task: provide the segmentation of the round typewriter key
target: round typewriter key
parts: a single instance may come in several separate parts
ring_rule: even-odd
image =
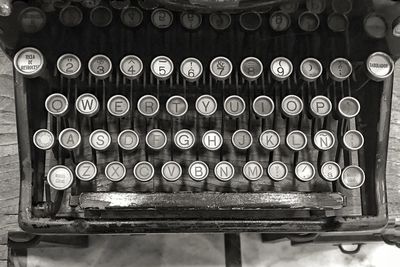
[[[107,149],[108,149],[111,144],[111,138],[110,134],[107,131],[100,129],[94,131],[90,134],[89,139],[90,146],[94,149],[98,151],[103,151]]]
[[[166,146],[167,142],[167,137],[165,133],[162,130],[158,129],[154,129],[147,133],[146,138],[146,143],[148,146],[150,148],[154,150],[160,150],[164,148]]]
[[[70,5],[65,7],[60,11],[59,16],[59,20],[64,26],[69,27],[75,27],[79,25],[82,22],[83,18],[83,14],[80,8],[76,6]]]
[[[311,12],[316,14],[320,14],[324,12],[326,8],[326,0],[307,0],[306,2],[306,6],[307,10]]]
[[[347,80],[345,79],[349,78],[352,73],[352,64],[346,59],[342,58],[338,58],[334,60],[333,60],[330,65],[330,73],[329,73],[332,79],[339,82],[342,81]]]
[[[75,106],[79,113],[83,115],[91,117],[92,116],[96,115],[99,110],[99,102],[97,98],[93,95],[88,93],[86,93],[79,96],[76,101]]]
[[[157,8],[158,7],[158,3],[157,0],[138,0],[137,2],[142,9],[147,10],[153,10]]]
[[[271,62],[270,69],[273,76],[276,80],[281,81],[285,80],[290,77],[293,71],[293,67],[292,62],[288,59],[284,57],[280,57],[276,58]]]
[[[72,150],[76,148],[80,145],[81,141],[81,136],[79,132],[75,129],[71,128],[67,128],[60,132],[58,139],[60,144],[60,145],[64,148],[68,150]]]
[[[288,30],[291,25],[291,19],[289,14],[283,11],[274,11],[270,16],[269,21],[270,27],[271,27],[273,31],[280,32]]]
[[[99,5],[101,1],[102,0],[82,0],[81,2],[82,6],[86,7],[87,8],[91,9]]]
[[[58,9],[62,9],[67,6],[71,5],[71,1],[75,1],[73,0],[53,0],[53,4],[54,8]],[[45,0],[46,1],[41,1],[44,2],[49,2]]]
[[[253,138],[250,132],[246,130],[242,129],[238,129],[240,130],[235,131],[233,135],[232,136],[232,143],[235,148],[241,150],[246,150],[250,148],[253,142]]]
[[[195,138],[194,134],[190,131],[185,129],[182,129],[175,134],[174,138],[174,142],[176,146],[180,149],[185,150],[192,148],[195,143]]]
[[[112,63],[110,59],[107,56],[103,55],[94,55],[89,61],[88,66],[90,73],[98,79],[104,79],[110,76],[112,69]]]
[[[270,178],[275,181],[280,181],[284,180],[287,176],[288,172],[288,168],[287,167],[283,162],[279,161],[273,161],[268,167],[267,171]]]
[[[298,96],[294,95],[288,95],[283,99],[281,104],[282,110],[285,115],[289,117],[294,117],[299,115],[303,110],[303,102]]]
[[[330,149],[334,146],[335,142],[335,138],[332,132],[331,132],[327,130],[319,130],[314,136],[314,144],[317,148],[318,149],[322,151],[326,151]]]
[[[300,65],[300,71],[302,76],[305,81],[307,81],[311,82],[316,80],[321,76],[323,69],[322,65],[317,59],[313,58],[305,58]]]
[[[135,131],[127,129],[127,130],[122,131],[118,136],[117,140],[118,142],[118,144],[122,149],[130,151],[136,149],[139,143],[139,137],[137,133]]]
[[[385,37],[388,30],[388,27],[384,17],[381,16],[374,13],[371,13],[365,17],[363,23],[365,32],[369,37],[377,39],[381,39]]]
[[[161,172],[164,179],[170,182],[174,182],[180,179],[182,175],[182,168],[179,163],[178,163],[174,161],[169,161],[164,164],[161,169]]]
[[[347,16],[343,14],[337,13],[331,13],[328,17],[327,22],[329,29],[330,29],[334,32],[343,32],[347,30],[349,25],[349,22]]]
[[[261,75],[263,71],[263,66],[262,62],[258,59],[254,57],[247,57],[242,61],[240,66],[240,70],[242,74],[247,80],[252,81],[258,79]]]
[[[82,68],[81,62],[79,58],[75,55],[71,54],[65,54],[58,58],[57,63],[57,68],[58,70],[64,77],[69,78],[76,78],[80,75]]]
[[[180,68],[181,74],[182,74],[184,78],[190,82],[197,81],[201,76],[203,72],[203,68],[202,64],[198,59],[194,58],[187,58],[181,63]]]
[[[203,135],[202,139],[202,143],[205,148],[212,151],[215,151],[221,148],[223,143],[223,138],[220,133],[214,130],[209,130]]]
[[[55,142],[54,135],[49,130],[45,129],[40,129],[36,131],[33,136],[33,142],[37,148],[41,149],[42,150],[46,150],[50,149],[54,146]]]
[[[14,57],[13,63],[15,68],[19,73],[25,77],[29,78],[33,78],[39,76],[41,72],[44,68],[45,62],[43,55],[38,49],[31,47],[27,47],[18,51]]]
[[[299,6],[299,2],[297,1],[289,1],[291,2],[286,2],[281,4],[280,7],[281,10],[287,13],[293,13],[297,11]]]
[[[262,147],[268,150],[272,151],[278,148],[281,142],[279,134],[276,131],[272,130],[266,130],[260,135],[259,140],[260,143]]]
[[[174,69],[174,67],[173,63],[171,59],[165,56],[159,56],[155,58],[154,58],[152,62],[151,63],[151,70],[153,74],[157,79],[164,80],[168,79],[172,74]]]
[[[245,12],[241,14],[240,13],[239,21],[242,28],[247,31],[255,31],[259,29],[261,27],[262,23],[262,19],[260,14],[256,12]]]
[[[100,28],[109,26],[111,24],[113,17],[113,15],[112,10],[104,6],[97,6],[93,8],[90,13],[90,20],[93,25]]]
[[[214,169],[214,174],[217,179],[223,182],[229,181],[230,180],[234,177],[235,173],[235,169],[233,165],[229,162],[225,161],[218,162]]]
[[[224,80],[228,78],[231,74],[233,69],[233,66],[230,60],[225,57],[220,56],[222,57],[217,57],[212,60],[210,64],[210,69],[211,73],[215,79],[220,80]]]
[[[196,161],[191,163],[188,170],[189,170],[189,175],[193,180],[198,181],[202,181],[206,179],[208,177],[209,173],[209,168],[205,162],[201,161]]]
[[[137,104],[137,108],[139,112],[143,115],[147,117],[152,117],[158,113],[160,106],[159,102],[157,98],[151,95],[145,95],[140,98]]]
[[[302,132],[298,130],[296,130],[289,133],[286,138],[286,143],[289,148],[294,151],[300,151],[304,149],[307,145],[307,136]]]
[[[304,161],[299,163],[298,163],[296,167],[295,168],[295,172],[296,176],[300,181],[307,182],[312,180],[315,176],[316,172],[314,166],[310,162]]]
[[[216,112],[217,108],[217,102],[215,98],[209,95],[201,95],[196,101],[195,106],[198,113],[204,116],[210,116],[214,114]]]
[[[360,105],[359,101],[355,98],[351,97],[346,97],[342,99],[341,99],[338,105],[339,114],[344,118],[347,119],[353,118],[357,116],[359,114],[360,110]]]
[[[227,13],[211,13],[209,17],[209,22],[212,27],[216,30],[221,30],[219,31],[226,30],[231,24],[231,16]]]
[[[344,14],[348,14],[352,9],[352,0],[332,0],[332,4],[331,2],[332,8],[333,10],[338,13]]]
[[[339,179],[341,175],[341,169],[340,167],[337,163],[332,161],[328,161],[323,164],[321,168],[321,172],[322,178],[323,178],[328,181],[335,181]]]
[[[175,117],[180,117],[184,115],[185,115],[188,110],[188,104],[185,98],[184,98],[180,96],[172,96],[167,100],[166,107],[167,112],[171,115]]]
[[[118,182],[123,180],[126,176],[126,168],[122,163],[117,161],[112,161],[114,162],[110,162],[105,168],[105,175],[110,181],[114,182]]]
[[[237,117],[243,114],[246,108],[246,104],[244,100],[240,96],[234,95],[232,95],[225,99],[224,104],[224,109],[227,114],[233,117]]]
[[[73,184],[74,178],[73,174],[71,170],[65,166],[61,165],[59,165],[52,167],[48,172],[47,177],[47,181],[50,186],[54,189],[60,191],[68,189]]]
[[[341,179],[342,183],[346,188],[351,189],[357,189],[361,187],[364,184],[365,180],[365,174],[363,170],[359,167],[354,165],[353,165],[346,167],[342,172]]]
[[[63,95],[58,93],[56,93],[47,97],[45,104],[46,110],[51,114],[55,116],[63,116],[68,112],[68,108],[69,106],[67,98]]]
[[[249,180],[251,181],[255,181],[260,179],[263,175],[264,171],[262,165],[259,163],[255,161],[248,161],[244,166],[242,172],[244,177]]]
[[[394,37],[400,37],[400,17],[397,17],[394,21],[393,19],[392,26],[392,33]]]
[[[359,131],[355,130],[350,130],[345,133],[343,137],[343,144],[345,148],[351,151],[356,151],[360,149],[361,149],[364,144],[364,138],[362,134]]]
[[[31,34],[36,33],[43,29],[46,23],[46,15],[40,8],[34,7],[28,7],[24,9],[23,9],[19,15],[18,17],[19,25],[20,23],[22,29],[25,33],[29,33]]]
[[[107,103],[107,108],[110,114],[116,117],[123,117],[128,114],[128,113],[130,109],[130,103],[128,99],[125,96],[121,95],[115,95],[110,98]]]
[[[189,30],[195,30],[199,28],[201,26],[202,22],[202,15],[200,14],[189,12],[183,12],[180,17],[180,21],[183,27]]]
[[[253,110],[256,114],[257,116],[262,117],[266,117],[270,116],[273,112],[275,108],[275,105],[273,101],[270,97],[266,96],[260,96],[256,98],[253,103]]]
[[[135,7],[125,7],[121,12],[121,13],[120,17],[123,24],[128,27],[133,28],[137,27],[142,23],[143,19],[143,13],[139,8]]]
[[[75,169],[75,174],[77,178],[83,181],[90,181],[94,179],[96,177],[97,173],[97,168],[95,164],[89,161],[83,161],[78,164]]]
[[[172,12],[166,9],[161,8],[157,8],[159,9],[154,10],[151,15],[151,21],[154,26],[160,29],[164,29],[168,28],[172,25],[173,21],[173,16]]]
[[[310,107],[312,113],[315,117],[320,118],[327,116],[331,111],[332,109],[332,104],[329,98],[319,95],[320,96],[316,96],[311,100]]]
[[[368,57],[366,64],[368,72],[368,76],[372,79],[376,81],[381,81],[389,77],[393,74],[394,68],[394,62],[390,56],[385,53],[381,52],[375,52]]]
[[[311,12],[306,11],[301,14],[300,15],[298,19],[298,23],[301,30],[308,32],[312,32],[317,30],[320,24],[319,16]]]
[[[110,3],[111,7],[118,10],[121,10],[128,7],[129,6],[131,1],[129,0],[111,0]]]
[[[133,171],[134,177],[138,180],[142,182],[147,182],[153,179],[155,171],[153,166],[150,162],[144,161],[140,161],[142,162],[137,163],[134,168]]]
[[[120,70],[125,77],[129,79],[137,79],[142,74],[143,68],[143,64],[140,58],[134,55],[128,55],[123,58],[120,63]]]

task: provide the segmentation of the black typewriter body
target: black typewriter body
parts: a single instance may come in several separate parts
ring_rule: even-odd
[[[28,232],[40,234],[62,233],[67,234],[169,232],[233,232],[302,233],[376,231],[386,226],[388,220],[385,189],[385,172],[393,81],[392,74],[379,80],[368,68],[372,54],[377,52],[397,58],[388,28],[380,37],[381,26],[371,26],[373,36],[365,28],[367,18],[390,8],[392,1],[344,1],[352,6],[336,7],[334,1],[326,0],[321,11],[303,1],[264,1],[264,6],[237,6],[228,8],[203,5],[205,1],[150,1],[102,1],[95,7],[84,6],[82,1],[57,1],[48,9],[44,8],[46,1],[14,1],[11,16],[0,18],[3,50],[14,60],[24,48],[34,48],[41,53],[45,61],[36,76],[23,75],[24,69],[14,72],[21,174],[20,226]],[[57,190],[47,176],[54,166],[63,166],[71,171],[73,180],[66,190]],[[139,77],[130,78],[121,72],[120,63],[126,55],[134,55],[141,59],[143,68]],[[74,54],[81,62],[80,71],[74,77],[60,73],[58,63],[61,55]],[[84,94],[90,94],[98,98],[98,109],[92,117],[81,114],[76,107],[77,99]],[[50,114],[44,103],[52,94],[61,94],[67,100],[68,109],[60,115]],[[186,58],[197,58],[202,64],[202,74],[195,80],[182,74],[181,64]],[[249,56],[259,59],[263,67],[256,79],[244,75],[240,64]],[[187,100],[187,111],[181,116],[171,115],[165,108],[171,96],[179,96]],[[118,143],[118,136],[124,129],[137,132],[138,144],[134,150],[123,149]],[[311,58],[320,61],[322,68],[317,78],[306,78],[300,67],[304,60]],[[95,149],[89,140],[96,129],[109,132],[111,142],[105,150]],[[53,133],[54,144],[46,150],[38,149],[33,137],[41,128]],[[217,56],[229,59],[232,69],[227,77],[218,77],[210,65]],[[137,109],[143,96],[154,96],[160,104],[156,114],[145,115]],[[60,142],[62,130],[73,128],[80,134],[78,146],[68,150]],[[128,100],[129,109],[122,117],[110,112],[109,101],[113,96],[121,96]],[[90,161],[98,169],[95,177],[87,181],[77,177],[76,168],[83,161]],[[314,114],[310,103],[316,96],[324,96],[331,101],[331,110],[325,115]],[[189,149],[180,149],[173,139],[181,129],[190,130],[196,140]],[[217,110],[209,116],[200,113],[196,104],[201,96],[213,96]],[[260,142],[260,136],[267,130],[274,130],[280,137],[279,146],[267,150]],[[271,114],[255,114],[254,101],[261,96],[266,96],[274,102]],[[225,108],[226,98],[239,95],[245,110],[238,115],[229,114]],[[343,117],[347,113],[340,108],[340,101],[347,97],[358,100],[360,108],[355,116]],[[167,172],[162,173],[163,164],[172,161],[181,165],[181,176],[173,181],[166,180]],[[150,131],[159,128],[166,138],[160,149],[154,149],[146,142]],[[232,142],[232,137],[239,129],[251,134],[252,142],[243,150]],[[222,144],[217,149],[207,148],[203,137],[211,130],[218,131]],[[336,162],[341,174],[331,181],[324,177],[322,165],[327,162]],[[322,129],[332,133],[335,141],[326,151],[315,137]],[[360,147],[349,149],[344,136],[351,130],[362,134]],[[216,165],[221,162],[230,162],[234,170],[232,177],[217,177]],[[303,105],[299,113],[292,114],[283,107],[288,95]],[[293,149],[292,131],[301,131],[308,142],[299,150]],[[135,166],[144,162],[151,163],[140,169],[145,172],[153,167],[154,175],[148,179],[134,173]],[[112,162],[120,162],[125,168],[126,174],[121,181],[111,181],[121,167],[106,167]],[[90,61],[97,55],[106,55],[97,64],[98,75],[90,70]],[[159,77],[169,70],[163,65],[168,58],[174,65],[169,77]],[[124,21],[123,12],[130,8],[141,11]],[[63,17],[71,6],[83,17]],[[108,58],[112,64],[112,70],[105,75],[103,63]],[[348,63],[352,69],[346,78],[339,77],[348,70],[340,64]],[[23,20],[23,15],[27,8],[34,8],[33,15]],[[223,72],[229,62],[217,62],[217,70]],[[292,68],[287,78],[278,76],[286,71],[285,66]],[[206,178],[193,177],[202,172],[208,166]],[[185,14],[191,14],[190,24],[185,26]],[[282,175],[274,180],[273,167]],[[194,162],[206,163],[199,166],[189,170]],[[168,57],[157,63],[153,60],[160,56]],[[45,22],[37,18],[36,14],[44,14]],[[258,165],[263,171],[256,176]],[[278,65],[274,74],[274,62]]]

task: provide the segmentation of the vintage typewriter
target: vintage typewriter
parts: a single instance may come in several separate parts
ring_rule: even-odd
[[[385,187],[385,174],[394,66],[399,50],[400,23],[385,12],[398,4],[394,1],[336,0],[278,1],[200,0],[122,0],[118,1],[76,0],[67,1],[33,0],[29,1],[4,1],[0,20],[2,49],[13,59],[21,173],[20,227],[29,233],[48,234],[138,233],[155,232],[249,232],[307,234],[371,231],[384,227],[388,221]]]

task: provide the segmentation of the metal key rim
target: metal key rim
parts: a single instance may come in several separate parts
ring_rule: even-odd
[[[263,148],[267,149],[268,151],[272,151],[276,149],[280,146],[281,141],[280,136],[276,131],[270,129],[268,130],[263,131],[259,137],[259,142]],[[262,141],[262,137],[269,133],[271,133],[276,136],[278,140],[277,144],[273,147],[272,148],[266,147],[264,143]]]
[[[68,54],[64,54],[58,58],[57,63],[56,63],[58,71],[65,77],[68,78],[76,78],[80,75],[82,68],[81,59],[80,61],[79,57],[71,53],[66,53]],[[73,58],[78,62],[78,68],[75,72],[71,73],[67,73],[61,69],[60,65],[62,60],[63,60],[68,57]]]
[[[33,136],[33,142],[37,148],[41,149],[42,150],[48,150],[52,148],[55,144],[55,138],[52,132],[46,129],[40,129],[36,131]],[[48,134],[51,138],[51,144],[45,147],[42,147],[37,144],[37,136],[42,133],[43,132],[44,132]]]
[[[121,59],[119,67],[122,74],[127,78],[133,80],[139,78],[143,72],[143,63],[141,59],[138,56],[134,55],[126,55],[125,57]],[[124,64],[126,60],[131,59],[133,59],[139,62],[140,68],[141,69],[137,72],[138,73],[133,75],[125,72],[123,68],[123,64]]]
[[[207,164],[205,162],[201,161],[195,161],[190,164],[188,170],[189,168],[189,175],[193,180],[198,182],[203,181],[209,176],[209,168]],[[199,178],[193,176],[190,170],[192,169],[195,164],[199,164],[203,166],[205,168],[206,172],[204,176],[205,177]]]
[[[72,186],[74,179],[73,172],[67,167],[63,165],[58,165],[54,166],[48,171],[47,176],[47,182],[52,188],[56,190],[61,191],[65,190]],[[58,187],[54,185],[54,184],[51,180],[51,175],[55,170],[60,169],[60,168],[66,170],[68,173],[71,179],[70,180],[66,185],[62,187]]]
[[[97,175],[98,171],[96,166],[93,162],[89,161],[83,161],[79,163],[78,164],[75,168],[75,176],[82,181],[88,182],[89,181],[93,180]],[[81,177],[79,173],[78,172],[79,168],[84,164],[88,164],[92,166],[94,170],[94,171],[93,175],[89,178],[85,178]]]
[[[178,148],[183,150],[187,150],[191,149],[194,145],[196,141],[195,138],[195,136],[192,131],[185,129],[180,129],[174,136],[174,143]],[[192,137],[193,141],[190,145],[191,146],[186,147],[182,147],[177,145],[179,142],[177,140],[180,134],[183,134],[181,133],[186,133]]]
[[[288,169],[286,165],[281,161],[274,161],[268,166],[267,171],[269,178],[277,182],[282,181],[287,177],[288,173]],[[281,178],[277,179],[277,178],[272,176],[271,173],[272,172],[271,170],[275,164],[282,166],[284,169],[284,174]]]
[[[234,132],[231,138],[231,141],[233,145],[236,149],[243,150],[247,150],[252,146],[253,142],[253,137],[251,133],[248,130],[244,129],[239,129]],[[250,137],[250,140],[249,145],[248,145],[244,147],[238,148],[240,147],[236,146],[234,141],[237,134],[241,133],[239,132],[244,132],[246,134]]]
[[[76,109],[80,114],[88,116],[94,116],[98,112],[100,107],[99,102],[96,96],[92,94],[88,93],[85,93],[81,95],[76,99],[75,106]],[[93,111],[90,111],[88,112],[80,109],[79,105],[79,101],[84,97],[88,97],[92,98],[95,101],[96,107]]]
[[[160,129],[153,129],[147,133],[145,138],[147,146],[152,149],[155,150],[161,150],[166,147],[167,142],[168,142],[166,133]],[[153,134],[155,132],[161,133],[162,137],[163,135],[164,140],[161,146],[159,147],[155,147],[150,144],[148,140],[151,134]]]
[[[169,161],[165,163],[164,163],[161,169],[161,171],[163,178],[169,182],[173,182],[177,181],[181,178],[183,173],[181,165],[178,162],[174,161]],[[175,179],[171,179],[165,176],[164,173],[165,168],[170,164],[173,164],[178,167],[179,171],[179,173]]]
[[[120,118],[126,116],[129,112],[131,107],[130,106],[130,101],[125,96],[121,95],[113,95],[107,102],[107,109],[110,114],[116,117]],[[123,113],[119,114],[112,111],[111,105],[114,100],[119,98],[123,100],[125,103],[127,107],[126,109]]]
[[[354,165],[350,165],[343,169],[341,176],[341,181],[344,186],[349,189],[357,189],[361,187],[365,182],[365,173],[361,167]],[[359,185],[355,186],[350,186],[343,181],[345,181],[344,177],[345,173],[351,168],[353,168],[360,172],[361,178],[361,183]]]
[[[264,174],[264,170],[262,166],[259,162],[255,161],[250,161],[248,162],[243,166],[242,171],[243,175],[247,180],[252,181],[256,181],[260,179],[261,179]],[[244,171],[248,165],[251,165],[249,164],[254,164],[261,170],[260,174],[256,177],[255,178],[251,178],[245,175]]]
[[[138,100],[137,104],[137,108],[139,112],[140,113],[144,116],[148,117],[152,117],[156,115],[159,112],[160,106],[158,99],[155,96],[151,95],[144,95]],[[151,98],[155,102],[157,103],[157,109],[152,113],[148,114],[143,112],[140,107],[141,103],[147,98]]]
[[[253,105],[253,110],[256,114],[257,115],[264,118],[269,116],[274,112],[275,108],[275,104],[274,102],[269,96],[261,95],[262,96],[258,96],[253,102],[252,107]],[[255,104],[256,106],[257,101],[261,100],[262,99],[266,100],[270,103],[271,107],[271,111],[269,113],[263,114],[259,113],[257,110]]]
[[[139,136],[134,130],[126,129],[119,133],[118,137],[117,138],[118,146],[127,151],[132,151],[136,149],[138,147],[139,143]],[[127,134],[125,133],[130,133],[134,135],[137,141],[136,143],[133,147],[129,148],[128,148],[125,146],[120,145],[122,144],[121,139],[124,134]]]
[[[59,135],[58,137],[59,143],[64,149],[71,150],[76,149],[81,143],[81,136],[79,132],[76,129],[72,128],[67,128],[63,130],[62,130]],[[74,146],[70,147],[66,147],[60,140],[62,140],[62,136],[68,131],[72,131],[75,132],[78,138],[78,140]]]
[[[188,104],[185,98],[181,96],[177,95],[173,96],[172,96],[167,100],[166,105],[166,109],[169,114],[174,117],[181,117],[185,115],[187,113],[188,109]],[[185,104],[185,108],[183,112],[177,115],[178,114],[173,114],[168,107],[171,101],[175,100],[173,99],[180,99]]]
[[[298,163],[295,168],[295,174],[297,179],[303,182],[308,182],[314,179],[316,174],[316,172],[315,168],[313,164],[307,161],[303,161],[299,163]],[[306,179],[298,176],[297,172],[298,168],[303,165],[308,165],[306,166],[311,167],[312,172],[312,176]]]
[[[13,64],[16,71],[25,77],[30,78],[34,78],[39,76],[40,74],[44,69],[45,64],[45,60],[43,55],[39,49],[32,47],[26,47],[21,49],[15,54],[15,55],[13,59]],[[18,61],[21,54],[26,52],[27,51],[31,51],[39,56],[41,60],[41,64],[39,69],[32,73],[26,73],[19,68],[18,65]]]
[[[214,130],[210,130],[206,132],[205,132],[202,137],[202,141],[203,147],[207,149],[208,150],[212,151],[216,151],[220,149],[222,147],[223,143],[223,138],[221,134],[218,131]],[[205,143],[206,139],[205,141],[206,136],[210,134],[211,133],[212,133],[218,136],[218,139],[219,137],[221,141],[220,143],[217,147],[213,148],[208,147]]]
[[[356,98],[352,97],[345,97],[341,99],[338,104],[338,109],[341,116],[347,119],[350,119],[355,117],[359,114],[361,107],[359,102]],[[341,107],[342,103],[347,100],[349,100],[356,104],[355,105],[357,109],[356,113],[353,115],[349,116],[345,113]]]
[[[140,161],[134,166],[133,170],[133,174],[136,179],[141,182],[148,182],[153,179],[155,172],[154,167],[150,162],[146,161]],[[150,167],[150,172],[151,170],[149,177],[145,179],[141,179],[143,178],[137,176],[136,174],[137,168],[138,168],[142,165],[146,165],[146,166]]]
[[[327,151],[333,148],[335,144],[336,140],[334,135],[331,131],[325,130],[321,130],[317,132],[316,132],[313,139],[314,143],[314,144],[317,148],[318,149],[322,151]],[[321,134],[323,133],[329,136],[332,140],[332,144],[325,148],[322,148],[317,145],[317,139],[316,139],[319,134]]]
[[[112,67],[112,62],[110,58],[102,54],[99,54],[94,56],[89,60],[88,65],[89,72],[96,78],[99,79],[105,79],[111,74],[113,66]],[[98,58],[102,58],[108,62],[110,66],[108,70],[104,73],[102,74],[98,74],[92,71],[91,65],[93,62],[94,61],[98,59]]]
[[[98,151],[104,151],[108,149],[110,147],[111,143],[111,135],[105,130],[101,129],[97,129],[92,132],[89,137],[89,143],[92,148]],[[106,135],[108,140],[107,141],[105,145],[101,148],[95,147],[97,146],[93,144],[93,142],[92,138],[94,138],[94,135],[100,133],[101,133]]]
[[[126,168],[123,163],[122,163],[118,161],[113,161],[109,163],[108,163],[105,168],[105,175],[107,179],[113,182],[119,182],[125,179],[126,175]],[[113,164],[120,165],[118,166],[122,167],[123,172],[121,176],[117,179],[115,179],[111,177],[108,176],[108,170]]]
[[[328,161],[324,163],[321,167],[321,177],[326,180],[330,182],[337,181],[341,176],[341,168],[338,163],[337,163],[333,161]],[[337,167],[338,172],[338,176],[332,179],[331,179],[328,177],[324,176],[324,174],[323,170],[328,164],[335,165],[336,169]]]
[[[233,165],[230,162],[226,161],[221,161],[217,163],[214,168],[214,174],[217,179],[222,182],[226,182],[229,181],[234,178],[235,174],[235,169]],[[227,178],[223,178],[218,175],[217,169],[221,164],[225,164],[229,166],[232,170],[232,174],[231,176]]]

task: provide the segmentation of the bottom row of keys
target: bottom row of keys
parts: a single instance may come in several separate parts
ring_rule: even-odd
[[[360,167],[353,165],[347,167],[342,171],[340,167],[336,162],[328,161],[321,166],[320,173],[321,177],[328,181],[332,182],[341,178],[342,183],[346,188],[353,189],[360,188],[363,184],[365,180],[365,176],[364,172]],[[74,177],[73,173],[68,167],[61,165],[57,165],[50,169],[47,176],[48,185],[57,190],[67,190],[73,183]],[[155,172],[153,165],[149,162],[145,161],[141,161],[134,166],[133,170],[133,174],[136,179],[142,182],[147,182],[153,179]],[[89,161],[83,161],[78,164],[75,169],[75,173],[76,177],[83,181],[90,181],[94,179],[98,173],[96,165]],[[123,180],[126,176],[127,171],[125,166],[121,162],[115,161],[107,165],[104,172],[105,176],[112,182],[118,182]],[[169,161],[162,166],[161,171],[163,178],[170,182],[178,181],[182,176],[183,172],[180,164],[174,161]],[[242,167],[242,174],[247,180],[256,181],[260,179],[264,174],[264,168],[258,161],[249,161]],[[214,166],[214,174],[217,179],[223,182],[230,181],[235,175],[235,168],[230,162],[222,161]],[[204,161],[196,161],[191,163],[188,169],[189,176],[195,181],[204,181],[209,175],[209,167]],[[310,162],[304,161],[297,164],[295,168],[295,176],[301,181],[306,182],[310,181],[315,177],[316,173],[315,167]],[[287,165],[280,161],[273,161],[267,168],[268,176],[275,181],[282,181],[288,176],[288,170]]]

